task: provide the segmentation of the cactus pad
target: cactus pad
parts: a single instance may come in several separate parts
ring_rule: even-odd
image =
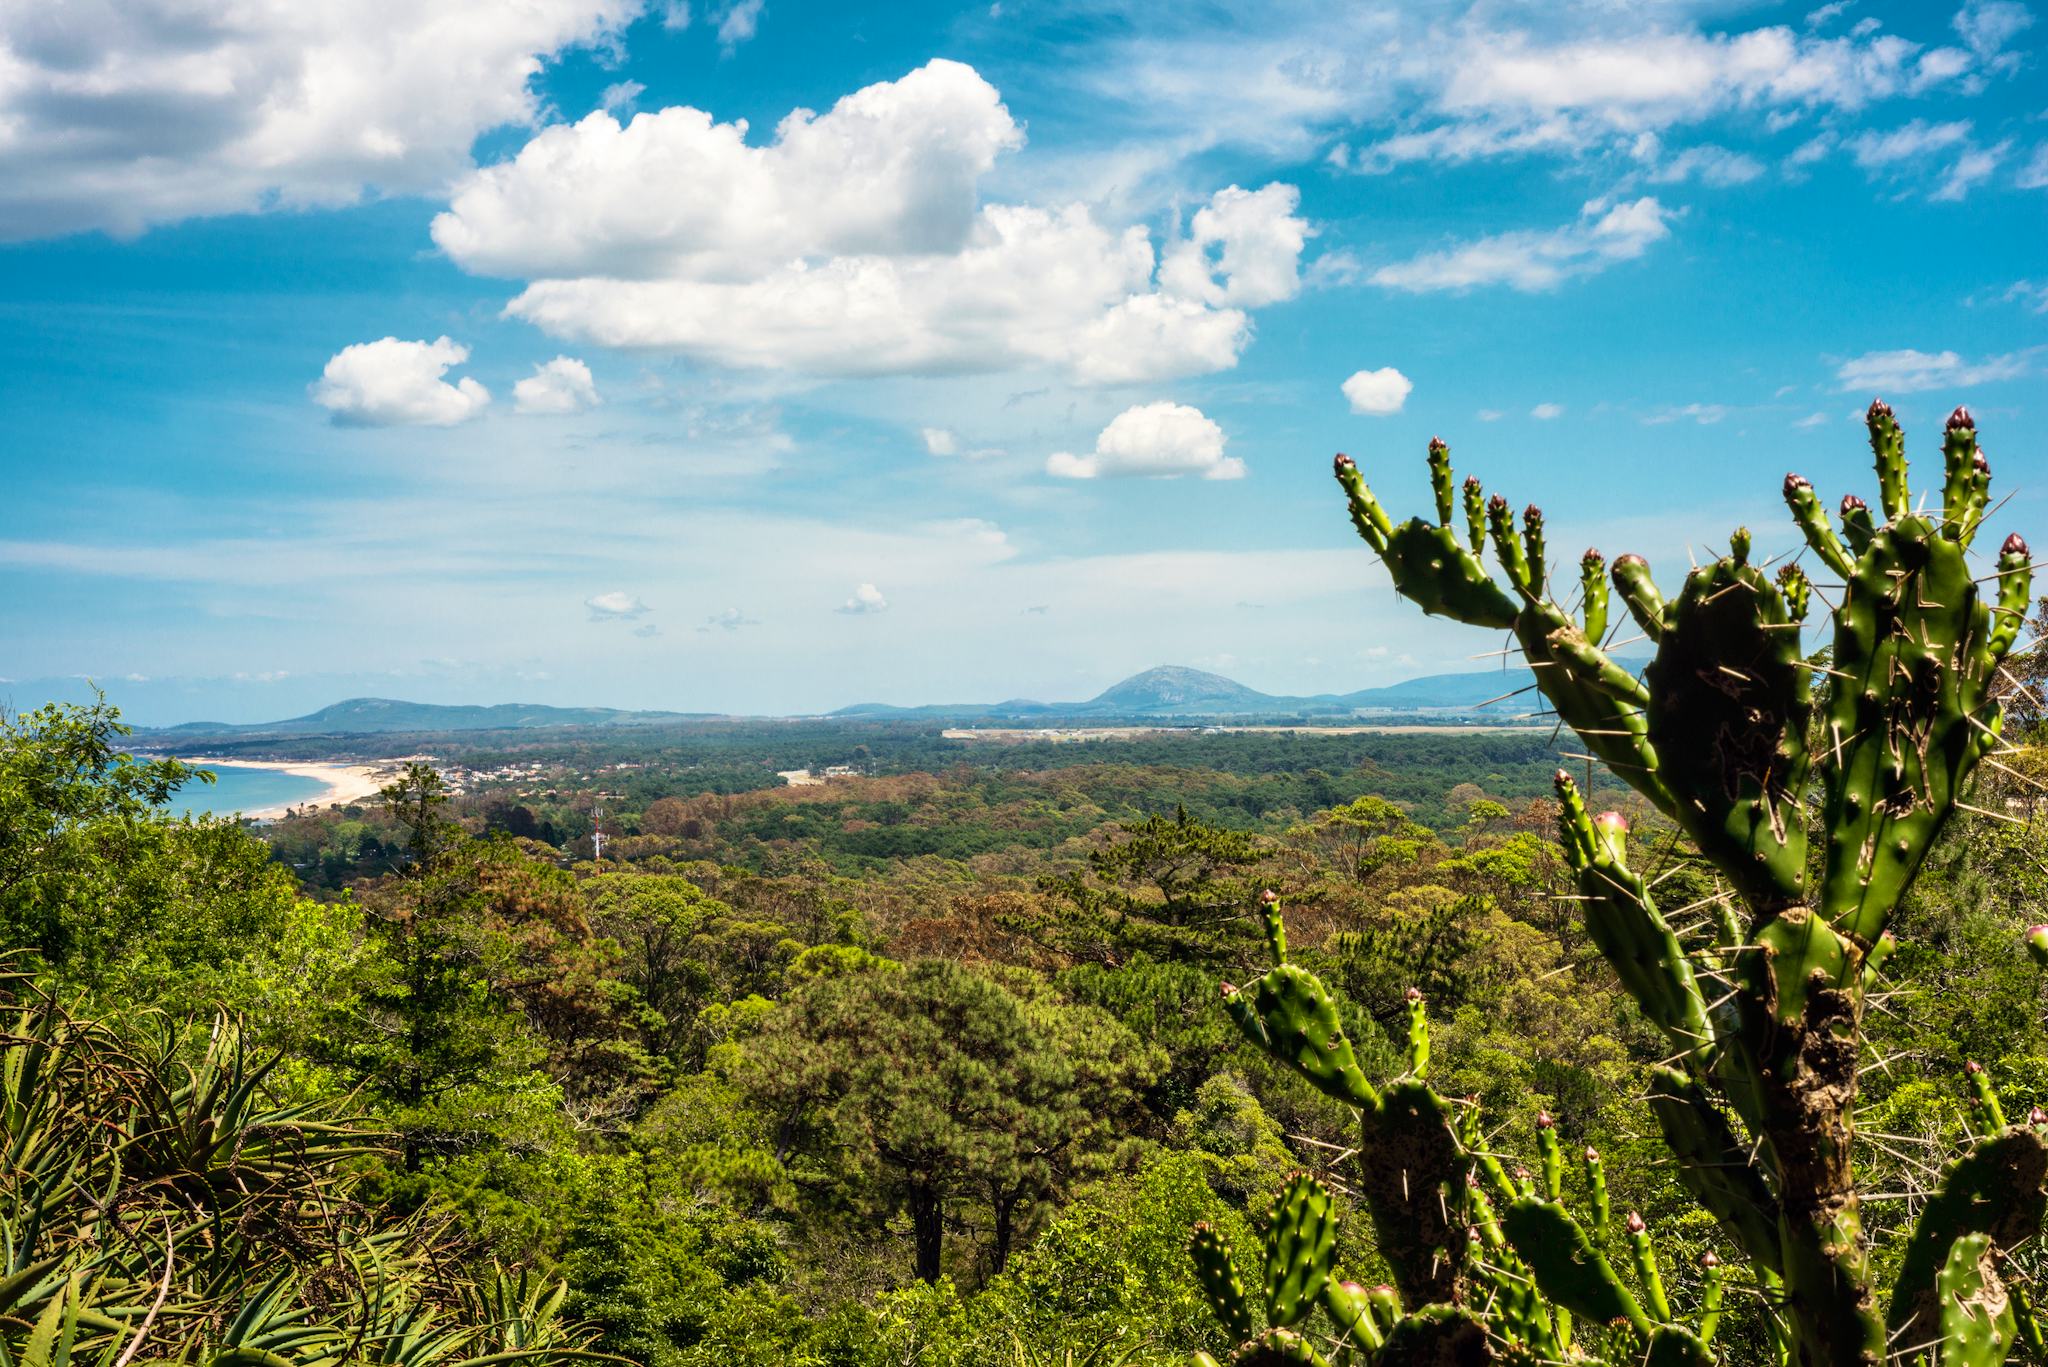
[[[1206,1223],[1197,1223],[1192,1232],[1190,1250],[1199,1283],[1213,1311],[1234,1342],[1249,1339],[1254,1330],[1251,1303],[1227,1246],[1214,1229]]]
[[[1549,1299],[1580,1316],[1601,1323],[1624,1319],[1647,1339],[1653,1327],[1647,1315],[1575,1219],[1559,1203],[1524,1197],[1510,1205],[1502,1221],[1517,1254],[1532,1270],[1541,1289]]]
[[[1311,1175],[1296,1173],[1277,1195],[1269,1220],[1265,1242],[1264,1294],[1269,1323],[1290,1328],[1310,1313],[1328,1281],[1334,1252],[1337,1221],[1328,1191]]]
[[[2004,1362],[2015,1338],[2015,1320],[2011,1301],[1994,1267],[1991,1239],[1982,1233],[1957,1238],[1937,1278],[1941,1333],[1940,1356],[1942,1367],[1995,1367]]]
[[[1888,1313],[1888,1332],[1894,1337],[1911,1332],[1927,1339],[1939,1315],[1937,1280],[1954,1244],[1967,1235],[1986,1235],[1997,1249],[2008,1250],[2037,1235],[2048,1206],[2043,1182],[2048,1180],[2048,1142],[2031,1126],[2019,1126],[1983,1141],[1948,1167],[1937,1194],[1922,1208],[1893,1288]]]
[[[1226,1006],[1235,1021],[1252,1042],[1295,1069],[1314,1086],[1334,1099],[1357,1108],[1370,1108],[1378,1103],[1378,1094],[1365,1079],[1330,995],[1313,973],[1283,962],[1240,990],[1225,989]]]
[[[1670,614],[1670,624],[1647,671],[1647,726],[1665,780],[1676,798],[1673,815],[1709,858],[1726,871],[1750,901],[1766,907],[1800,901],[1804,896],[1806,832],[1800,800],[1807,767],[1808,680],[1800,650],[1800,632],[1781,593],[1760,570],[1728,557],[1692,572]]]

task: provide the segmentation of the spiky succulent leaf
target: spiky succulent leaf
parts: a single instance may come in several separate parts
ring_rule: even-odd
[[[1264,1297],[1269,1323],[1291,1328],[1310,1313],[1328,1280],[1335,1246],[1337,1219],[1329,1193],[1313,1176],[1297,1172],[1277,1195],[1268,1222],[1264,1247]]]
[[[1998,709],[1988,690],[1997,662],[1989,610],[1982,602],[1960,543],[1947,539],[1925,518],[1910,515],[1877,532],[1848,579],[1836,620],[1833,669],[1837,672],[1822,736],[1825,826],[1830,833],[1824,860],[1822,903],[1829,920],[1864,943],[1877,939],[1944,824],[1974,765],[1995,743]]]
[[[1314,974],[1293,964],[1280,964],[1240,989],[1225,988],[1225,1005],[1249,1040],[1291,1067],[1328,1096],[1353,1107],[1370,1108],[1378,1103],[1378,1095],[1358,1066],[1354,1050],[1327,990]]]
[[[1251,1303],[1228,1247],[1217,1232],[1206,1223],[1198,1223],[1193,1229],[1190,1241],[1190,1253],[1195,1266],[1197,1280],[1217,1318],[1233,1341],[1242,1341],[1251,1337],[1255,1327]]]
[[[1525,1197],[1510,1205],[1501,1220],[1518,1256],[1529,1266],[1545,1296],[1578,1315],[1601,1323],[1623,1319],[1646,1339],[1653,1329],[1649,1318],[1583,1229],[1561,1203]]]
[[[1379,1249],[1394,1270],[1403,1299],[1412,1305],[1450,1299],[1466,1245],[1462,1224],[1453,1224],[1470,1162],[1458,1139],[1450,1105],[1424,1082],[1410,1079],[1392,1083],[1382,1093],[1380,1105],[1363,1116],[1358,1187],[1371,1210]]]
[[[1942,1367],[1995,1367],[2005,1361],[2015,1338],[2015,1319],[2010,1299],[1994,1265],[1991,1238],[1981,1233],[1957,1238],[1937,1278],[1941,1330],[1940,1353]]]
[[[1353,462],[1340,456],[1334,471],[1349,500],[1354,526],[1382,557],[1398,591],[1429,613],[1474,625],[1503,628],[1512,624],[1518,610],[1514,600],[1491,579],[1472,548],[1461,542],[1449,525],[1449,505],[1441,506],[1442,520],[1434,525],[1415,518],[1396,526],[1386,516]],[[1448,453],[1441,443],[1431,444],[1432,466],[1442,459],[1444,475],[1448,479]]]
[[[1689,1074],[1668,1066],[1654,1067],[1648,1100],[1674,1159],[1678,1177],[1696,1199],[1728,1229],[1749,1256],[1774,1271],[1783,1271],[1779,1249],[1778,1204],[1748,1146],[1738,1140],[1726,1116],[1714,1105],[1705,1088]]]
[[[1669,614],[1670,623],[1646,672],[1647,727],[1665,782],[1676,798],[1673,814],[1705,855],[1726,871],[1753,905],[1773,906],[1799,901],[1804,897],[1806,832],[1801,800],[1807,767],[1808,679],[1800,649],[1800,632],[1781,593],[1763,573],[1731,556],[1694,570]]]
[[[1999,1250],[2009,1250],[2037,1236],[2048,1208],[2048,1143],[2032,1126],[2020,1126],[1984,1140],[1949,1165],[1935,1194],[1922,1206],[1891,1293],[1887,1315],[1888,1332],[1894,1339],[1930,1328],[1940,1317],[1938,1277],[1954,1245],[1967,1235],[1985,1235]]]

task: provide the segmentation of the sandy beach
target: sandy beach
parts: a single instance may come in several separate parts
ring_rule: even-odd
[[[270,819],[284,816],[288,807],[344,805],[374,796],[391,778],[402,761],[384,761],[374,764],[348,764],[302,761],[283,761],[229,760],[180,756],[181,762],[193,767],[213,770],[230,769],[265,770],[314,779],[327,785],[325,791],[303,801],[244,811],[240,815],[254,819]]]

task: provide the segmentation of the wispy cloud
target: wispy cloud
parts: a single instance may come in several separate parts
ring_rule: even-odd
[[[1840,363],[1835,373],[1840,392],[1906,393],[1945,388],[1959,388],[2014,379],[2030,372],[2032,352],[2022,351],[1968,361],[1953,349],[1930,353],[1911,348],[1867,353]]]
[[[1381,287],[1411,292],[1458,290],[1498,284],[1529,292],[1553,289],[1572,277],[1595,273],[1619,262],[1639,258],[1653,245],[1670,237],[1670,223],[1678,214],[1648,196],[1611,206],[1600,200],[1587,204],[1576,222],[1546,231],[1515,231],[1484,237],[1453,248],[1423,253],[1405,262],[1380,267],[1369,279]]]
[[[1726,417],[1729,411],[1725,405],[1693,402],[1686,405],[1662,409],[1644,418],[1645,425],[1663,425],[1688,420],[1700,425],[1710,425],[1718,423]]]

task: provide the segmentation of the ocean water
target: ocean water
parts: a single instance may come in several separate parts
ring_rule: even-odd
[[[219,764],[196,765],[217,775],[211,786],[195,780],[182,787],[165,807],[174,814],[226,816],[314,800],[328,789],[319,779],[267,769]]]

